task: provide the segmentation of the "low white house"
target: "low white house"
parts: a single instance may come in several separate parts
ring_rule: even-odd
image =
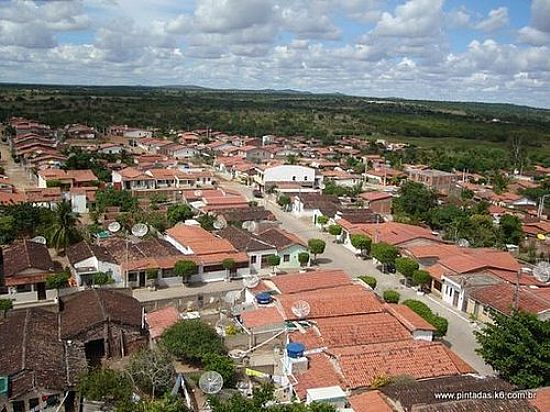
[[[259,167],[256,168],[256,174],[254,180],[257,186],[262,190],[266,190],[279,184],[291,184],[293,183],[300,187],[309,188],[319,188],[322,180],[322,176],[317,174],[317,170],[309,167],[295,165],[277,165],[279,166]]]

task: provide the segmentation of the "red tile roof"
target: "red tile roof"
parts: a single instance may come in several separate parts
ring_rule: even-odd
[[[298,382],[294,387],[294,388],[300,399],[304,399],[306,395],[306,390],[309,389],[319,388],[333,386],[343,386],[343,381],[342,376],[338,374],[328,357],[323,354],[308,355],[309,364],[307,370],[301,373],[295,375]]]
[[[432,230],[418,226],[394,222],[383,222],[385,223],[373,224],[360,224],[356,225],[354,232],[363,232],[373,239],[377,238],[377,242],[382,242],[397,246],[404,243],[417,239],[425,239],[434,242],[442,242],[436,235],[432,234]]]
[[[290,320],[294,320],[299,319],[293,313],[291,307],[298,301],[306,301],[310,307],[310,312],[307,318],[312,319],[347,315],[382,312],[383,306],[373,292],[357,285],[349,285],[334,288],[317,290],[292,294],[285,294],[275,297],[284,314],[285,319]]]
[[[529,400],[530,404],[535,407],[541,412],[550,411],[550,387],[543,387],[545,388],[540,388],[536,390],[536,395],[534,399]]]
[[[385,306],[390,313],[407,329],[412,332],[419,330],[431,331],[435,331],[437,329],[421,317],[407,306],[398,304],[386,304]]]
[[[278,288],[279,292],[285,294],[298,293],[302,292],[348,285],[352,284],[351,278],[342,270],[338,269],[334,270],[319,270],[303,273],[295,273],[284,275],[280,275],[269,280]]]
[[[332,349],[329,351],[337,358],[347,386],[352,389],[368,387],[376,377],[385,376],[395,376],[406,375],[418,379],[423,379],[456,375],[475,372],[474,370],[440,342],[424,342],[412,340],[362,346],[348,347]]]
[[[189,248],[198,256],[220,253],[233,253],[237,251],[230,242],[217,236],[216,236],[197,225],[188,225],[181,223],[179,223],[166,231],[166,233],[180,244]]]
[[[163,308],[146,314],[146,321],[149,326],[149,332],[152,339],[160,337],[165,330],[174,324],[178,322],[179,318],[179,313],[177,309],[172,306],[168,306]]]
[[[270,307],[257,309],[255,310],[242,312],[240,316],[243,323],[245,327],[250,329],[265,326],[280,324],[284,322],[281,314],[275,305]]]
[[[515,301],[515,293],[516,289],[515,285],[503,282],[498,284],[473,289],[470,293],[471,298],[491,307],[504,314],[511,314]],[[520,287],[519,292],[519,308],[529,313],[538,314],[550,310],[550,300],[542,296],[535,293],[531,289],[524,287]]]
[[[369,391],[349,397],[349,401],[352,408],[354,412],[393,412],[393,410],[388,404],[385,397],[382,393],[377,390]]]

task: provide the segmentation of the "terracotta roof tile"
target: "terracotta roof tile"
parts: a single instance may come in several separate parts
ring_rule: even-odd
[[[407,306],[399,304],[385,304],[385,306],[389,312],[406,328],[411,332],[419,330],[435,331],[437,329],[413,311]]]
[[[180,319],[178,310],[172,306],[168,306],[163,308],[146,314],[146,321],[149,327],[150,338],[154,339],[160,337],[165,330],[174,324]]]
[[[261,308],[254,310],[242,312],[240,315],[243,323],[246,328],[255,328],[259,327],[279,324],[283,324],[284,321],[282,316],[278,309],[274,306],[269,306],[271,307]]]
[[[352,408],[354,412],[393,412],[393,410],[388,404],[384,395],[378,390],[369,391],[349,397],[349,401]]]
[[[298,383],[296,384],[294,388],[300,399],[305,399],[307,389],[319,388],[333,386],[343,386],[343,381],[342,377],[335,369],[328,357],[324,354],[317,354],[308,356],[309,365],[307,370],[301,373],[295,375]]]
[[[516,286],[508,283],[503,282],[498,284],[481,287],[473,289],[470,293],[471,298],[491,307],[500,312],[506,314],[510,314],[514,306]],[[519,309],[535,314],[550,310],[550,300],[536,293],[531,289],[524,287],[520,287],[519,292]]]
[[[302,273],[293,273],[284,275],[280,275],[269,280],[276,286],[280,293],[287,294],[330,288],[352,284],[352,280],[344,271],[339,269],[331,270],[324,269],[326,270],[319,270]]]
[[[545,388],[540,388],[536,390],[536,395],[534,399],[530,400],[530,404],[535,407],[541,412],[550,411],[550,387],[543,387]]]

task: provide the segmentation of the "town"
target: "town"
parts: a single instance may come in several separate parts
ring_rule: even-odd
[[[375,412],[396,411],[547,411],[550,406],[548,355],[550,300],[550,167],[541,163],[507,170],[485,171],[433,167],[409,160],[413,146],[385,139],[342,136],[330,143],[314,137],[266,135],[255,137],[210,129],[163,131],[115,124],[101,131],[82,123],[56,127],[28,118],[12,116],[2,127],[0,167],[0,310],[0,409],[6,412],[100,410],[134,411],[239,410]]]

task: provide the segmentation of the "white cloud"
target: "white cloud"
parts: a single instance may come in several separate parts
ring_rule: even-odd
[[[442,19],[442,0],[409,0],[404,4],[395,8],[395,15],[384,11],[373,32],[379,36],[402,37],[425,37],[434,35],[440,31]]]
[[[531,7],[531,24],[522,28],[518,31],[519,39],[523,42],[530,44],[539,46],[541,45],[550,44],[550,0],[533,0]]]
[[[508,24],[508,9],[505,7],[499,7],[499,8],[491,10],[488,15],[488,17],[475,25],[475,28],[487,32],[492,32],[501,28]]]

